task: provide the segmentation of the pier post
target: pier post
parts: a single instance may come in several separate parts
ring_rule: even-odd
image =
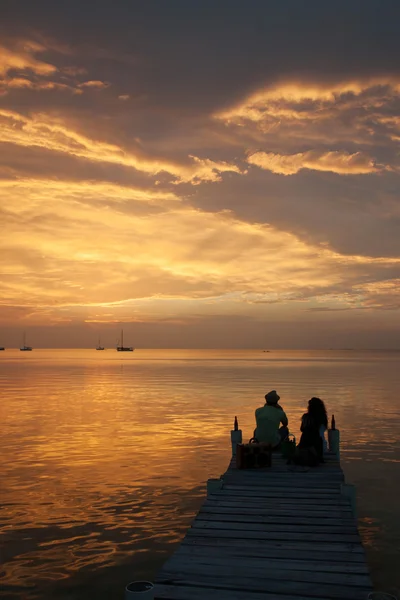
[[[242,442],[242,432],[243,431],[238,428],[238,421],[236,415],[235,417],[234,424],[234,428],[231,432],[232,455],[233,456],[237,455],[236,454],[236,450],[237,444],[241,444]]]
[[[331,429],[328,430],[328,437],[329,451],[335,454],[340,462],[340,432],[336,428],[334,415],[332,415],[331,425]]]

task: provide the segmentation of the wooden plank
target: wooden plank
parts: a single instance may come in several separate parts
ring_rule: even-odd
[[[263,592],[253,592],[229,589],[230,590],[219,589],[202,586],[198,587],[179,585],[175,585],[155,584],[155,600],[277,600],[277,595]],[[279,600],[326,600],[326,598],[321,598],[306,596],[299,596],[285,595],[280,597]]]
[[[264,499],[259,501],[245,502],[241,501],[239,502],[233,498],[221,498],[215,499],[215,496],[210,496],[203,505],[203,509],[210,508],[210,510],[220,508],[234,511],[238,510],[252,512],[265,511],[269,514],[279,513],[298,514],[304,514],[319,516],[346,517],[350,519],[353,515],[350,504],[336,506],[316,505],[298,504],[292,501],[283,503],[275,500],[267,501]]]
[[[213,520],[233,520],[245,522],[247,521],[277,524],[290,524],[340,526],[356,527],[356,521],[350,516],[331,517],[329,513],[323,513],[323,515],[316,514],[311,513],[307,514],[297,513],[294,511],[287,511],[283,513],[271,514],[271,511],[259,509],[254,510],[243,508],[238,508],[230,509],[225,507],[217,508],[202,507],[198,513],[198,517],[204,520],[208,519]]]
[[[343,478],[344,476],[342,470],[328,469],[319,472],[315,472],[311,470],[306,471],[302,470],[294,470],[290,471],[281,469],[275,470],[260,471],[256,470],[237,469],[228,471],[222,475],[224,478],[233,477],[231,478],[239,477],[256,480],[258,479],[267,480],[279,479],[282,480],[289,477],[300,480],[328,481],[330,480],[335,481]]]
[[[316,478],[312,477],[298,477],[294,475],[290,475],[278,476],[279,474],[269,476],[268,478],[264,476],[259,478],[246,476],[248,475],[223,476],[222,480],[224,483],[231,484],[240,483],[254,487],[263,486],[303,487],[309,489],[315,487],[325,487],[329,489],[340,488],[340,484],[344,481],[342,477],[333,479],[329,477],[320,477]]]
[[[356,522],[350,509],[346,510],[334,510],[336,509],[316,511],[303,508],[290,508],[286,509],[276,508],[268,508],[257,506],[248,506],[238,503],[232,506],[233,503],[206,502],[200,509],[200,513],[219,514],[223,514],[227,515],[232,514],[254,515],[275,518],[285,520],[285,517],[304,519],[310,518],[313,520],[322,520],[334,523],[338,523],[343,521]]]
[[[223,484],[222,491],[232,491],[239,494],[244,492],[248,495],[262,497],[264,496],[269,497],[289,497],[311,499],[327,498],[327,499],[339,497],[341,495],[339,489],[331,491],[323,489],[306,489],[302,488],[298,489],[294,487],[288,488],[275,488],[268,486],[260,486],[256,488],[238,484]]]
[[[326,531],[328,535],[342,533],[357,533],[357,528],[355,522],[344,523],[339,519],[332,523],[325,519],[319,519],[321,520],[292,518],[285,517],[280,519],[253,515],[213,514],[200,512],[195,519],[196,523],[201,522],[216,522],[239,523],[248,524],[257,526],[258,524],[268,526],[268,531],[302,531],[315,532]]]
[[[217,492],[208,496],[208,501],[219,501],[239,503],[244,506],[249,505],[270,507],[294,507],[298,506],[308,507],[309,510],[329,510],[329,507],[334,508],[352,508],[348,498],[342,496],[336,500],[320,499],[322,500],[315,500],[300,498],[281,498],[258,496],[249,496],[243,495],[239,496],[230,492],[223,493]]]
[[[281,556],[274,555],[272,551],[265,553],[261,550],[250,550],[246,548],[245,556],[243,547],[225,547],[222,553],[220,548],[214,548],[207,546],[202,546],[198,547],[194,546],[184,545],[179,548],[172,557],[181,556],[185,558],[193,558],[197,560],[199,564],[209,564],[210,560],[212,564],[231,565],[236,560],[243,566],[266,568],[266,566],[270,569],[275,568],[283,570],[297,570],[339,573],[355,573],[368,575],[368,568],[364,563],[350,562],[347,559],[345,554],[342,562],[332,562],[329,558],[317,561],[301,553],[299,557],[295,559],[288,559],[286,552]]]
[[[334,453],[329,451],[324,453],[324,458],[325,462],[333,461],[337,461],[337,455]],[[286,461],[286,459],[284,459],[280,450],[274,450],[272,453],[272,458],[275,459],[281,459]],[[233,456],[230,460],[229,465],[236,465],[236,460]]]
[[[213,587],[216,589],[235,590],[262,592],[266,592],[278,594],[285,594],[309,596],[315,596],[331,600],[364,600],[371,589],[367,587],[345,586],[338,586],[329,584],[281,580],[281,581],[264,578],[256,578],[243,576],[237,577],[230,571],[223,579],[216,575],[207,573],[195,574],[163,571],[162,577],[156,579],[156,583],[179,583],[186,586]]]
[[[277,461],[275,460],[271,467],[248,469],[240,469],[236,468],[236,465],[227,469],[225,473],[228,474],[242,473],[251,474],[262,474],[267,475],[277,473],[276,469],[284,468],[286,473],[290,473],[300,475],[323,475],[331,472],[332,468],[341,471],[340,464],[336,461],[328,461],[319,467],[306,467],[294,465],[293,464],[289,465],[284,461]]]
[[[193,530],[197,533],[209,530],[210,531],[218,532],[218,535],[228,532],[244,539],[248,537],[252,538],[255,534],[260,539],[264,539],[310,541],[319,541],[323,542],[327,540],[327,535],[326,531],[316,532],[309,532],[306,525],[304,532],[302,526],[293,526],[291,531],[282,531],[278,526],[266,525],[255,523],[222,522],[204,521],[195,519],[192,524],[192,530],[188,530],[188,535]],[[360,538],[356,529],[356,533],[336,533],[333,531],[330,535],[329,540],[332,544],[338,542],[355,543],[360,542]]]
[[[301,556],[305,560],[316,561],[328,561],[332,563],[339,562],[343,562],[365,564],[365,556],[364,551],[361,545],[356,545],[344,544],[340,548],[336,543],[333,548],[329,543],[322,544],[318,543],[290,542],[264,541],[266,540],[247,540],[245,546],[242,539],[227,539],[209,536],[205,537],[193,536],[186,536],[182,542],[181,547],[202,548],[207,548],[208,551],[220,551],[222,554],[229,550],[239,549],[242,555],[270,558],[297,559]]]
[[[333,476],[338,477],[342,476],[343,473],[340,467],[328,467],[321,470],[314,470],[311,468],[288,466],[280,466],[275,468],[259,469],[231,469],[225,472],[223,476],[245,476],[256,479],[259,477],[264,479],[288,476],[300,478],[313,478],[317,480],[320,478],[327,479]]]
[[[259,540],[284,543],[304,542],[315,546],[318,541],[322,546],[321,550],[326,549],[334,550],[336,548],[340,551],[349,549],[349,545],[353,545],[353,552],[357,546],[361,548],[360,539],[358,536],[346,536],[346,538],[350,537],[356,539],[342,539],[338,536],[339,540],[331,539],[327,542],[326,534],[293,534],[293,536],[287,533],[272,533],[256,531],[240,530],[209,528],[193,528],[188,530],[187,537],[204,537],[224,539],[240,539],[244,547],[244,539],[247,545],[248,540]]]
[[[341,472],[341,467],[337,462],[336,464],[329,462],[320,468],[304,467],[303,466],[289,465],[283,462],[276,461],[270,468],[237,469],[236,467],[228,469],[225,473],[227,475],[242,473],[252,475],[259,475],[268,477],[276,473],[283,472],[301,476],[302,475],[311,475],[316,477],[321,476],[328,475],[333,472]]]
[[[284,486],[277,484],[264,483],[261,485],[250,485],[245,482],[239,482],[229,483],[223,482],[222,489],[228,490],[241,491],[243,490],[257,494],[261,491],[278,493],[284,495],[295,493],[299,493],[306,494],[310,497],[325,495],[323,496],[337,496],[341,494],[340,486],[335,486],[331,488],[328,488],[320,486],[300,486],[292,485]]]
[[[273,472],[277,469],[284,469],[288,472],[305,472],[320,473],[328,471],[331,469],[340,469],[340,463],[335,459],[326,459],[324,463],[314,467],[303,467],[292,464],[288,464],[287,460],[281,457],[272,457],[271,467],[269,467],[242,469],[237,469],[236,462],[230,466],[226,472],[234,472],[244,470],[251,472]]]
[[[262,476],[268,477],[278,474],[295,475],[300,476],[305,475],[303,476],[311,475],[317,477],[319,476],[324,477],[328,477],[334,475],[339,476],[343,474],[339,464],[333,465],[326,465],[320,470],[304,467],[299,467],[289,466],[282,463],[281,464],[277,464],[271,468],[267,469],[233,469],[229,470],[224,474],[229,475],[234,475],[242,473],[247,474],[258,473]]]
[[[213,499],[217,500],[224,499],[228,500],[229,498],[235,501],[240,501],[244,504],[254,501],[256,502],[267,501],[269,498],[274,500],[275,505],[287,504],[291,502],[297,505],[317,506],[350,506],[350,500],[344,496],[340,496],[337,498],[317,498],[312,500],[308,497],[301,498],[293,497],[284,497],[272,494],[268,496],[262,494],[252,493],[246,494],[243,492],[239,495],[233,491],[227,490],[223,490],[220,492],[216,492],[208,496],[208,500]]]
[[[341,481],[334,482],[330,482],[326,480],[316,481],[310,480],[306,481],[302,480],[280,480],[276,479],[266,480],[250,480],[246,478],[234,478],[231,477],[222,479],[223,486],[232,485],[238,485],[247,487],[248,489],[265,487],[269,489],[280,488],[286,490],[291,489],[311,491],[326,490],[329,492],[340,493],[340,489]]]
[[[260,580],[264,579],[273,580],[282,580],[299,582],[324,583],[339,586],[356,586],[369,588],[371,584],[369,576],[364,574],[328,572],[320,572],[301,569],[301,570],[277,567],[271,568],[270,564],[266,561],[261,565],[252,565],[250,561],[244,566],[237,557],[237,560],[230,559],[226,560],[225,564],[221,561],[217,562],[205,559],[201,562],[197,556],[195,559],[182,556],[173,556],[164,566],[160,574],[161,579],[164,573],[168,573],[203,574],[211,575],[229,580],[232,576],[237,577],[252,577]]]

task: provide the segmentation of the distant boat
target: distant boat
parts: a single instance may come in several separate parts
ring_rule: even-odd
[[[101,344],[101,341],[99,337],[98,345],[96,346],[96,350],[105,350],[105,346],[104,348]]]
[[[123,330],[121,330],[121,336],[120,345],[117,345],[117,351],[121,352],[124,351],[129,352],[133,352],[135,348],[131,347],[125,347],[123,341]]]
[[[27,346],[26,343],[26,334],[24,331],[23,338],[23,344],[20,348],[20,351],[32,351],[33,348],[31,346]]]
[[[0,351],[4,351],[5,349],[5,347],[0,347]]]

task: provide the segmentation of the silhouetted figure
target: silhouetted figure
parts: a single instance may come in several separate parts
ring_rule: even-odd
[[[277,448],[283,440],[287,437],[289,432],[288,427],[288,419],[283,409],[278,403],[280,398],[276,391],[274,389],[265,395],[266,404],[255,411],[255,415],[257,427],[254,432],[254,437],[259,442],[271,444],[272,448]]]
[[[302,417],[300,429],[302,433],[294,461],[299,464],[304,464],[312,466],[324,461],[323,457],[325,440],[324,436],[328,423],[326,408],[322,400],[316,397],[312,397],[308,403],[308,410]]]

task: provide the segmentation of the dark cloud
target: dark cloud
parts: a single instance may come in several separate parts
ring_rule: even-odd
[[[294,177],[287,177],[258,170],[254,167],[245,178],[237,175],[226,176],[219,186],[206,185],[190,199],[198,207],[211,211],[229,209],[240,218],[255,223],[267,223],[285,231],[290,231],[305,241],[328,247],[340,253],[379,257],[398,257],[400,253],[400,221],[397,184],[397,174],[384,177],[377,175],[347,176],[343,182],[343,176],[327,173],[302,171]]]
[[[256,0],[247,6],[240,0],[189,2],[182,0],[117,1],[113,3],[91,0],[84,2],[72,0],[65,4],[43,0],[39,4],[21,0],[16,2],[6,1],[2,3],[2,27],[7,35],[29,35],[39,31],[44,38],[57,40],[56,48],[69,47],[69,65],[75,52],[90,62],[91,78],[111,82],[125,93],[145,93],[148,105],[200,112],[230,104],[246,92],[277,79],[298,77],[332,80],[385,72],[399,73],[400,40],[398,24],[400,20],[400,5],[394,0],[360,0],[331,2],[287,0],[274,3]]]

